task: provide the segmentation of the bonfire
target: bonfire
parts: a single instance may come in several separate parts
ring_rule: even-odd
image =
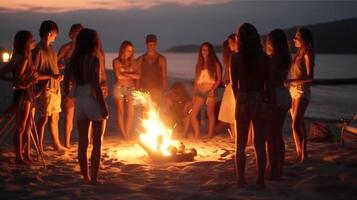
[[[138,143],[146,152],[150,158],[154,160],[167,161],[192,161],[197,154],[196,149],[192,148],[186,148],[184,144],[177,140],[172,139],[172,128],[168,127],[163,121],[160,117],[158,109],[151,99],[150,94],[144,92],[138,91],[134,91],[133,94],[135,104],[139,104],[143,106],[144,110],[144,115],[142,121],[142,130],[140,133]]]

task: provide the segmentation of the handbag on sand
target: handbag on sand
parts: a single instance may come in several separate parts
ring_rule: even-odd
[[[221,104],[218,117],[218,120],[223,122],[230,123],[234,123],[235,119],[235,113],[236,103],[232,86],[232,84],[228,84],[225,89],[223,95]]]

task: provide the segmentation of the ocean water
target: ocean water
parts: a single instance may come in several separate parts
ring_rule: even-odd
[[[357,112],[357,85],[345,85],[327,86],[319,85],[317,86],[312,86],[312,96],[310,104],[307,111],[306,116],[316,118],[332,119],[334,120],[342,118],[352,118]],[[322,79],[351,78],[357,78],[357,55],[346,55],[324,54],[317,54],[315,62],[315,79]],[[197,61],[197,53],[164,53],[163,55],[166,57],[168,65],[168,76],[174,78],[193,79],[194,77],[195,65]],[[106,53],[106,65],[107,69],[112,69],[112,61],[117,55],[117,53]],[[136,56],[142,55],[139,52]],[[221,58],[220,53],[217,57]]]
[[[351,119],[357,112],[357,85],[330,85],[326,86],[320,85],[312,86],[312,96],[310,104],[307,111],[306,116],[316,118],[332,119],[334,120],[342,118]],[[357,78],[357,55],[342,55],[318,54],[316,57],[315,78],[320,79],[353,78]],[[197,59],[197,53],[164,53],[167,59],[168,67],[168,76],[172,78],[185,79],[192,80],[194,77],[195,66]],[[12,95],[11,84],[1,81],[0,82],[0,111],[6,108],[11,102]],[[112,67],[112,61],[117,55],[117,53],[106,53],[106,68],[110,70]],[[220,92],[222,93],[223,89]]]

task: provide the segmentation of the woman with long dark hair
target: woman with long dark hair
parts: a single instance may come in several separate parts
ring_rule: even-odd
[[[216,119],[215,118],[216,91],[221,82],[221,65],[217,57],[212,44],[205,42],[200,47],[198,57],[198,61],[196,67],[193,102],[192,111],[190,115],[190,119],[194,130],[195,137],[198,138],[201,136],[199,122],[197,118],[201,108],[205,103],[207,105],[208,125],[208,137],[213,137],[213,133],[215,126]]]
[[[245,150],[247,143],[249,129],[251,122],[254,130],[254,145],[258,171],[256,184],[260,187],[264,187],[264,177],[266,164],[265,141],[265,130],[267,114],[266,111],[267,103],[269,103],[271,93],[268,78],[269,62],[269,58],[263,51],[259,35],[255,27],[248,23],[244,23],[239,27],[238,34],[238,53],[232,55],[231,60],[232,78],[233,88],[236,92],[236,112],[237,126],[236,149],[236,156],[237,182],[240,187],[245,186]]]
[[[74,95],[77,104],[75,105],[78,131],[79,135],[78,156],[81,172],[85,180],[90,180],[93,184],[97,183],[97,178],[101,154],[101,148],[107,120],[109,115],[102,88],[100,78],[100,58],[97,52],[100,47],[100,43],[98,35],[96,31],[89,29],[83,29],[77,37],[75,48],[70,61],[66,76],[68,77],[66,85],[73,85],[73,88],[65,88],[68,93]],[[91,134],[93,141],[93,148],[91,156],[91,172],[89,177],[88,169],[87,152],[90,128],[92,129]]]
[[[222,52],[223,64],[225,69],[224,76],[225,89],[223,95],[220,109],[218,117],[219,120],[229,124],[229,128],[230,134],[232,138],[235,138],[236,133],[235,128],[236,130],[235,123],[235,100],[233,90],[232,88],[231,69],[230,59],[232,54],[237,52],[238,50],[236,34],[232,34],[228,36],[227,40],[224,41],[222,47]]]
[[[288,78],[288,74],[291,66],[291,55],[285,32],[280,29],[275,29],[269,33],[266,43],[266,53],[269,55],[271,63],[270,67],[270,78],[274,94],[272,98],[273,103],[271,115],[272,122],[271,122],[268,130],[267,145],[267,151],[269,160],[272,179],[279,179],[283,173],[283,168],[285,153],[285,146],[283,138],[282,131],[286,114],[290,107],[291,103],[291,99],[288,88],[287,89],[284,85]]]
[[[132,94],[136,87],[136,83],[139,78],[137,66],[136,61],[134,57],[134,48],[133,44],[129,41],[123,41],[120,47],[118,57],[113,60],[113,68],[116,82],[115,83],[113,95],[117,106],[118,112],[118,125],[125,139],[129,138],[132,128],[135,111],[133,103]],[[127,119],[125,122],[125,107],[125,103],[127,103]]]
[[[33,164],[31,157],[31,127],[33,124],[31,119],[33,104],[33,84],[39,76],[33,68],[32,57],[31,51],[35,48],[35,41],[32,33],[26,30],[22,30],[17,32],[14,39],[13,48],[13,54],[10,62],[3,67],[0,71],[1,76],[11,72],[13,76],[13,86],[15,89],[13,95],[13,101],[12,103],[16,109],[16,127],[13,141],[15,154],[16,156],[15,163],[23,165],[29,165]],[[27,143],[25,150],[24,148],[24,144]]]
[[[294,44],[297,49],[296,55],[293,60],[293,64],[291,68],[290,75],[290,92],[292,99],[291,118],[292,116],[292,127],[294,139],[295,142],[298,160],[302,162],[307,158],[307,152],[306,148],[307,136],[304,123],[304,115],[310,101],[311,95],[310,83],[312,82],[314,75],[315,55],[314,51],[313,38],[312,32],[308,29],[304,28],[299,28],[296,33],[294,40]]]

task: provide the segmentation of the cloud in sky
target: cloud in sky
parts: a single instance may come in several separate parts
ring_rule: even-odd
[[[148,9],[157,6],[168,4],[172,4],[184,7],[205,5],[222,4],[227,3],[233,0],[204,0],[200,1],[194,0],[102,0],[61,0],[62,1],[54,0],[50,0],[46,1],[40,0],[31,0],[29,4],[29,0],[3,0],[0,4],[1,10],[2,12],[7,11],[7,12],[24,11],[41,12],[45,13],[52,12],[64,12],[77,10],[94,9],[124,10],[135,9]]]

